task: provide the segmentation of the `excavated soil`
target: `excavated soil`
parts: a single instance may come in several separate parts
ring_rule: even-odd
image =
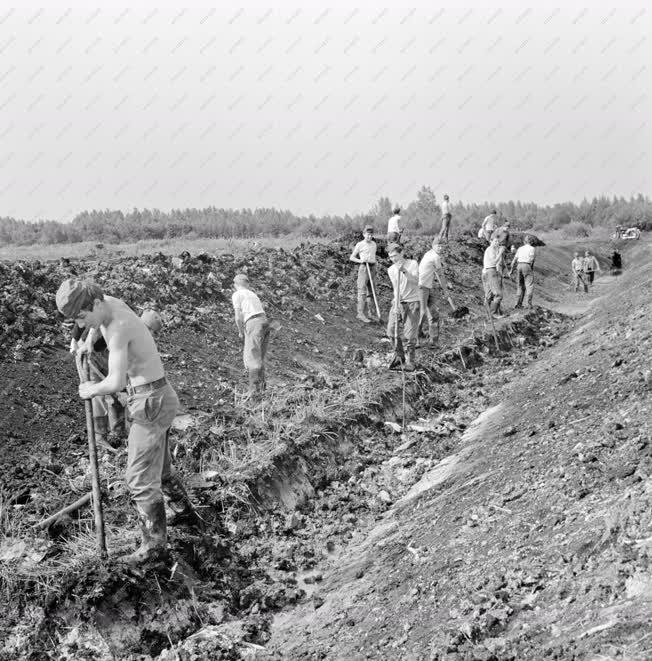
[[[468,237],[451,245],[446,259],[453,299],[472,310],[464,320],[444,316],[441,350],[419,349],[419,370],[405,378],[405,427],[403,431],[402,375],[385,369],[390,348],[379,325],[361,326],[354,315],[355,269],[346,262],[352,242],[303,246],[292,251],[258,250],[242,258],[201,256],[175,261],[162,255],[105,262],[0,265],[3,298],[0,419],[2,492],[0,526],[0,584],[7,607],[0,617],[0,659],[240,659],[523,659],[646,658],[650,613],[649,421],[650,261],[645,244],[626,252],[624,276],[600,278],[592,296],[569,293],[566,274],[573,246],[540,248],[536,301],[544,306],[497,321],[495,339],[480,304],[480,243]],[[91,510],[85,508],[39,534],[31,526],[89,490],[82,406],[76,395],[76,372],[65,346],[65,332],[53,310],[53,291],[70,271],[92,275],[136,309],[152,302],[160,307],[167,325],[158,343],[183,407],[171,436],[175,458],[207,523],[203,533],[182,528],[170,530],[171,559],[131,571],[115,557],[133,546],[135,522],[122,481],[125,451],[100,453],[110,559],[103,563],[94,556]],[[244,379],[227,286],[238,270],[247,270],[269,313],[283,324],[271,347],[269,396],[254,408],[241,401]],[[391,296],[384,278],[379,292],[384,312]],[[424,239],[407,247],[419,257],[427,246]],[[513,285],[507,282],[507,305],[514,300]]]

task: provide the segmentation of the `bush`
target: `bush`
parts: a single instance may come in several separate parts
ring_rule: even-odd
[[[562,229],[562,236],[569,239],[582,238],[588,238],[592,232],[592,227],[586,223],[574,221],[565,225]]]

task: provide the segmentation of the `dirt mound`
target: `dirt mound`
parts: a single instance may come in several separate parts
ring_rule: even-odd
[[[419,350],[420,369],[406,380],[405,410],[402,404],[402,375],[385,371],[389,347],[379,326],[363,326],[355,321],[355,266],[347,261],[353,244],[307,245],[292,251],[257,249],[240,258],[226,255],[168,258],[163,255],[65,264],[2,265],[2,293],[14,311],[1,326],[8,352],[4,353],[0,428],[5,444],[0,466],[3,476],[0,582],[12,606],[0,623],[8,659],[40,648],[71,658],[140,653],[175,659],[198,653],[207,658],[248,658],[269,641],[272,614],[306,599],[313,609],[325,603],[325,571],[344,549],[365,535],[447,455],[459,448],[466,429],[487,406],[489,396],[566,334],[571,320],[541,307],[496,323],[496,339],[487,323],[478,282],[482,243],[472,239],[450,243],[445,256],[453,299],[471,310],[467,320],[443,318],[441,351]],[[89,489],[82,408],[76,394],[76,374],[65,346],[64,330],[54,310],[54,290],[71,269],[98,280],[108,292],[122,297],[134,307],[159,304],[166,326],[159,341],[168,373],[185,408],[170,436],[175,458],[209,526],[206,539],[183,530],[171,532],[171,561],[136,574],[93,560],[90,512],[81,510],[49,530],[46,538],[28,528]],[[247,272],[269,312],[284,324],[271,349],[272,389],[262,405],[248,410],[240,400],[241,350],[231,317],[230,282],[237,271]],[[134,524],[122,478],[126,456],[123,450],[101,457],[109,549],[115,554],[131,547]],[[419,258],[429,247],[429,238],[409,240],[405,252]],[[389,309],[391,290],[382,276],[378,288],[382,311]],[[25,346],[19,324],[28,324],[37,345]],[[551,266],[543,284],[558,283],[558,273]],[[500,427],[510,438],[512,423]]]

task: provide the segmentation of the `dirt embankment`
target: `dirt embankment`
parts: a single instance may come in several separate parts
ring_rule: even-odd
[[[419,350],[420,370],[406,380],[407,433],[399,433],[403,416],[401,375],[385,371],[388,346],[379,327],[363,327],[354,320],[354,269],[346,262],[351,245],[305,246],[293,251],[257,250],[242,258],[202,258],[175,262],[164,256],[100,263],[76,262],[71,268],[101,279],[108,291],[125,297],[135,308],[151,301],[161,306],[168,326],[158,344],[185,408],[172,437],[177,461],[209,523],[206,535],[172,529],[171,544],[176,565],[145,567],[142,572],[127,571],[112,559],[105,566],[93,559],[89,513],[59,522],[45,539],[28,532],[28,526],[88,489],[81,408],[75,394],[75,372],[63,347],[62,330],[52,314],[54,289],[70,268],[51,265],[5,267],[3,282],[12,299],[4,327],[1,433],[3,437],[2,553],[0,582],[10,604],[0,625],[6,658],[45,658],[56,649],[61,658],[126,658],[135,653],[176,660],[194,649],[202,659],[323,655],[328,658],[382,657],[383,646],[396,643],[391,658],[438,648],[425,634],[400,642],[391,631],[380,638],[364,617],[329,608],[342,585],[354,595],[370,575],[381,590],[368,589],[363,605],[409,580],[399,572],[405,548],[374,528],[390,519],[419,521],[419,531],[455,547],[457,538],[419,512],[438,480],[465,475],[484,490],[483,471],[469,445],[468,427],[491,403],[502,383],[517,382],[523,370],[563,336],[575,322],[550,310],[538,309],[497,322],[498,350],[479,301],[480,243],[472,240],[453,243],[446,262],[454,299],[471,307],[470,319],[444,319],[442,351]],[[272,315],[283,319],[284,330],[275,338],[271,356],[272,390],[262,406],[249,410],[241,405],[240,349],[232,326],[228,287],[234,272],[246,269]],[[122,451],[101,457],[110,548],[114,554],[132,545],[134,521],[121,480],[126,455]],[[566,280],[558,275],[570,260],[569,249],[547,255],[541,250],[541,279],[534,299],[557,305],[567,300]],[[510,507],[508,498],[471,510],[469,528],[480,528]],[[311,631],[309,644],[301,641],[305,621],[324,615],[323,638]],[[497,426],[511,442],[521,437],[521,421],[509,417]],[[348,635],[370,633],[373,643],[360,652],[334,623],[342,622]],[[439,568],[453,583],[461,566],[461,551]],[[415,542],[406,553],[422,564],[427,543]],[[374,548],[370,569],[349,559]],[[453,517],[466,516],[468,505],[455,511],[456,496],[445,502]],[[389,286],[382,280],[379,290],[383,311],[389,306]],[[419,586],[407,608],[426,608]],[[346,573],[331,572],[334,566],[356,567],[350,585]],[[366,539],[389,540],[378,548],[395,549],[383,556]],[[394,601],[390,598],[374,605],[391,616]],[[468,560],[481,572],[486,558],[480,552]],[[427,248],[423,240],[408,247],[417,257]],[[286,608],[271,639],[272,616]],[[543,384],[533,400],[541,400],[550,388]],[[405,622],[401,640],[418,625]],[[527,501],[516,486],[512,500]],[[489,555],[498,554],[488,542],[481,546]],[[471,631],[476,652],[482,636]],[[532,443],[548,433],[536,428]],[[507,303],[512,301],[514,286],[508,283]],[[520,402],[521,388],[509,397]],[[24,342],[26,329],[35,342]]]

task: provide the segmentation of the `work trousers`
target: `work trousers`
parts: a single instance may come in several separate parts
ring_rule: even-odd
[[[592,285],[594,281],[595,271],[586,271],[585,274],[585,278],[588,282],[588,285]]]
[[[588,287],[586,282],[584,278],[584,274],[580,272],[574,271],[572,273],[572,277],[574,292],[577,292],[579,289],[581,284],[585,293],[588,293]]]
[[[499,310],[503,295],[502,278],[495,267],[482,270],[482,280],[484,291],[484,298],[485,304],[489,305],[491,313],[497,313]]]
[[[128,440],[128,453],[125,480],[132,499],[139,508],[147,507],[162,499],[166,484],[174,473],[172,466],[168,443],[168,433],[179,406],[179,400],[172,386],[168,384],[152,392],[139,393],[129,396],[127,406],[131,424]]]
[[[517,266],[517,301],[516,306],[520,307],[523,303],[525,297],[525,307],[531,307],[532,303],[534,284],[533,268],[530,263],[520,262]]]
[[[448,242],[448,236],[450,227],[451,219],[452,218],[451,214],[445,214],[442,218],[442,223],[439,235],[439,240]]]
[[[439,336],[439,311],[435,299],[433,288],[425,287],[420,287],[420,308],[419,329],[421,330],[424,323],[427,319],[429,339],[434,342]]]
[[[247,319],[244,325],[244,347],[243,356],[244,364],[249,374],[250,380],[250,388],[253,390],[260,390],[264,389],[265,383],[265,362],[271,329],[265,314]]]
[[[369,272],[367,269],[367,263],[359,264],[357,283],[357,312],[360,316],[365,314],[365,305],[368,309],[370,317],[375,315],[372,284],[375,286],[375,278],[376,264],[368,264]]]
[[[406,349],[412,349],[416,348],[418,341],[418,334],[419,330],[421,305],[419,301],[413,302],[404,302],[400,303],[400,311],[398,320],[399,328],[399,336],[402,328],[402,333]],[[395,303],[393,303],[389,315],[387,330],[387,335],[393,339],[396,333],[396,316]]]
[[[388,232],[387,235],[387,244],[394,243],[400,244],[401,242],[401,233],[397,232]]]

